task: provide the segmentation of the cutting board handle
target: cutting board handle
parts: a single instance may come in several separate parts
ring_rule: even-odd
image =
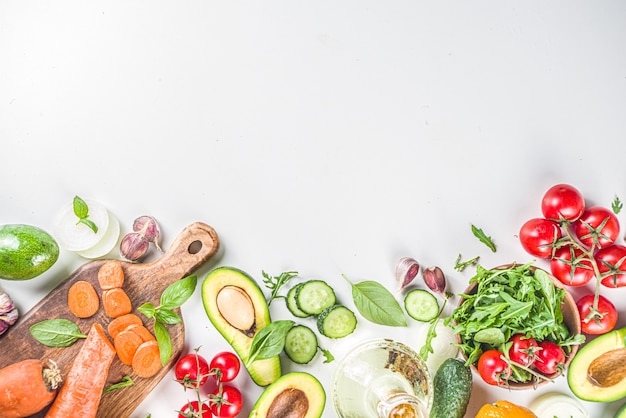
[[[135,273],[145,276],[154,275],[154,281],[150,285],[163,288],[181,278],[185,277],[202,265],[218,251],[220,244],[219,238],[215,230],[210,226],[201,222],[195,222],[188,226],[179,234],[171,245],[160,258],[150,263],[142,264],[128,264],[124,266],[127,271],[135,269]]]

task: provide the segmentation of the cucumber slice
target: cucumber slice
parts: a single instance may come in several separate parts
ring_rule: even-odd
[[[296,295],[298,288],[304,284],[300,283],[290,289],[287,295],[286,300],[286,304],[289,311],[295,316],[299,318],[305,318],[311,315],[305,312],[304,312],[298,308],[296,300]]]
[[[287,356],[294,362],[300,364],[307,364],[313,359],[317,352],[318,346],[317,338],[314,332],[306,326],[302,325],[294,325],[288,332],[286,336],[284,350]]]
[[[439,312],[439,304],[435,296],[431,293],[422,289],[414,289],[407,293],[404,300],[405,309],[410,317],[418,321],[423,322],[428,322],[436,318]]]
[[[321,280],[309,280],[301,285],[296,291],[295,297],[297,306],[302,312],[312,315],[318,315],[327,308],[334,305],[336,301],[336,297],[333,288],[331,287],[325,282]]]
[[[334,305],[327,308],[317,317],[317,326],[320,333],[329,338],[342,338],[352,333],[356,329],[357,321],[355,314],[351,310],[344,306],[340,305]]]

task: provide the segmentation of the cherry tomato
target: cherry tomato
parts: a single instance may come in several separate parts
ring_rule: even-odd
[[[564,369],[564,364],[566,360],[565,354],[563,350],[559,345],[549,341],[543,341],[538,344],[541,349],[536,352],[536,360],[533,365],[539,372],[545,375],[550,376],[558,373],[562,373]]]
[[[198,405],[198,401],[191,401],[184,405],[181,409],[178,418],[187,418],[192,416],[200,418],[199,413]],[[202,418],[212,418],[213,416],[208,405],[204,403],[202,405]]]
[[[618,315],[613,303],[603,296],[599,294],[598,301],[597,316],[591,315],[593,310],[594,294],[589,294],[580,298],[577,302],[577,306],[581,320],[581,329],[583,333],[595,335],[604,334],[612,330],[616,324]]]
[[[502,353],[497,350],[494,349],[486,351],[480,356],[477,367],[481,378],[488,384],[497,386],[505,384],[508,379],[511,375],[511,369],[507,362],[501,357]]]
[[[519,232],[519,237],[522,247],[530,254],[542,258],[549,258],[552,256],[553,244],[562,237],[562,232],[560,227],[557,222],[542,218],[533,218],[524,223]]]
[[[558,221],[565,220],[572,222],[577,220],[582,214],[585,208],[585,204],[583,196],[577,189],[570,185],[564,184],[557,184],[549,189],[545,194],[542,199],[541,207],[544,217],[550,219]]]
[[[514,362],[525,366],[529,366],[535,361],[538,345],[535,339],[527,337],[522,334],[514,334],[509,341],[511,345],[509,349],[509,358]]]
[[[217,401],[212,403],[210,408],[212,413],[215,417],[220,417],[231,418],[237,416],[241,410],[243,402],[241,393],[236,387],[226,384],[221,385],[222,391],[220,395],[219,387],[211,393]],[[220,401],[220,396],[225,402]]]
[[[201,356],[196,353],[190,353],[180,358],[175,367],[175,376],[177,381],[186,387],[198,387],[204,385],[208,378],[209,374],[209,366],[207,361]]]
[[[601,249],[597,251],[594,257],[598,266],[599,271],[602,277],[601,281],[602,285],[613,288],[626,286],[626,246],[615,244]]]
[[[620,228],[618,219],[612,211],[604,207],[598,206],[594,206],[586,209],[582,215],[574,224],[574,231],[577,237],[582,244],[590,248],[594,243],[596,248],[601,248],[606,247],[614,243],[619,236]]]
[[[573,246],[567,245],[556,250],[554,256],[550,262],[551,273],[562,283],[569,286],[583,286],[593,279],[595,275],[591,261],[585,257],[584,252],[579,248]]]
[[[239,373],[241,364],[239,359],[236,354],[231,352],[225,351],[217,354],[213,357],[210,363],[210,368],[212,372],[217,368],[220,372],[220,376],[219,378],[221,382],[229,382],[233,380]]]

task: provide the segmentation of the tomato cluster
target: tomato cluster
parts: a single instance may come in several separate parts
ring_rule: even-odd
[[[563,372],[566,356],[562,348],[557,344],[548,340],[539,342],[534,339],[521,334],[516,334],[511,337],[505,347],[508,347],[507,356],[497,349],[487,350],[480,356],[477,367],[479,374],[484,381],[491,385],[501,386],[506,385],[513,372],[515,367],[521,367],[547,377],[552,377]]]
[[[241,366],[239,358],[233,353],[226,351],[216,354],[209,362],[203,357],[196,352],[184,355],[178,360],[174,371],[176,379],[185,389],[190,388],[194,389],[198,395],[198,400],[188,401],[179,411],[178,418],[190,418],[235,417],[240,413],[243,403],[242,393],[234,385],[222,383],[231,382],[239,373]],[[209,376],[213,378],[217,387],[209,393],[209,399],[203,402],[200,398],[200,388],[207,383]]]
[[[540,258],[549,259],[551,274],[564,284],[570,286],[584,286],[595,277],[601,285],[611,288],[626,286],[626,246],[617,243],[620,232],[620,223],[614,212],[605,207],[597,205],[586,207],[583,195],[573,186],[566,184],[557,184],[549,189],[544,195],[541,202],[542,217],[533,218],[524,223],[520,230],[519,237],[522,247],[530,254]],[[611,302],[599,294],[599,285],[594,294],[585,296],[577,302],[581,318],[583,332],[589,334],[600,334],[608,332],[615,326],[617,315],[615,308]]]

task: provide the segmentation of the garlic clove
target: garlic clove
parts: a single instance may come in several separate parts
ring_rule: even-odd
[[[149,242],[145,240],[142,234],[138,232],[130,232],[125,235],[122,240],[120,244],[120,255],[127,260],[132,261],[136,261],[143,257],[148,250],[149,246]]]
[[[160,229],[156,220],[154,217],[145,215],[137,218],[133,223],[133,230],[143,236],[145,240],[149,242],[153,242],[159,251],[162,251],[160,247],[158,242],[160,235]]]
[[[0,335],[6,332],[17,320],[19,316],[18,310],[10,296],[7,293],[0,289]]]
[[[398,284],[399,290],[403,290],[405,288],[416,278],[419,273],[420,269],[420,265],[415,259],[408,257],[402,257],[398,262],[396,266],[395,272],[396,280]]]
[[[439,267],[434,266],[424,269],[422,274],[425,283],[429,289],[436,293],[443,295],[445,294],[446,286],[446,281],[445,276],[443,272]]]

